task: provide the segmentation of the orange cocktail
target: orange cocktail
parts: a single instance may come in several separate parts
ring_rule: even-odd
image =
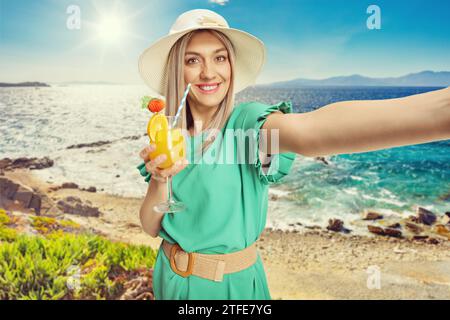
[[[156,144],[156,149],[148,155],[152,161],[154,159],[160,155],[165,154],[166,158],[164,162],[158,165],[159,168],[166,169],[174,165],[177,161],[182,160],[186,157],[186,146],[184,137],[182,133],[181,126],[175,116],[166,116],[158,113],[153,115],[148,124],[147,130],[150,142]],[[169,212],[173,213],[183,211],[187,208],[183,203],[175,200],[172,194],[172,178],[167,176],[168,198],[166,202],[159,204],[154,207],[155,210],[162,213]]]
[[[150,142],[156,144],[156,150],[150,153],[150,159],[154,159],[162,154],[166,154],[166,160],[158,166],[159,168],[166,169],[171,167],[176,162],[185,158],[186,154],[186,150],[184,137],[181,128],[175,126],[175,116],[167,116],[160,114],[154,114],[150,120],[148,126],[148,133],[150,140]]]

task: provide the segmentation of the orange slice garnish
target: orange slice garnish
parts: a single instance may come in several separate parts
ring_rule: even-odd
[[[156,140],[156,133],[160,130],[168,130],[168,121],[165,115],[161,114],[154,114],[151,118],[148,123],[147,130],[148,135],[150,139],[150,141],[155,142]]]

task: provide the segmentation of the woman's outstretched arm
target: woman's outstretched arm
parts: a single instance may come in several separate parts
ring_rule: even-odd
[[[447,88],[401,98],[380,100],[360,100],[336,102],[307,113],[284,114],[280,112],[270,114],[261,129],[267,129],[267,153],[293,152],[310,157],[366,152],[400,146],[410,145],[450,139],[450,87]],[[269,137],[277,137],[269,133],[274,129],[278,129],[278,139]],[[277,151],[275,141],[279,139],[279,147]],[[266,136],[262,134],[263,140]]]

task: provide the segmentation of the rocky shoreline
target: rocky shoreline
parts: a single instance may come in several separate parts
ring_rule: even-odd
[[[70,195],[71,191],[97,193],[97,189],[94,185],[87,188],[80,188],[75,182],[67,182],[57,185],[40,182],[40,188],[34,188],[18,181],[6,177],[5,172],[13,173],[19,171],[39,170],[53,166],[54,161],[47,157],[41,158],[22,158],[13,159],[5,158],[0,160],[0,205],[6,209],[13,209],[32,212],[37,215],[46,214],[58,215],[69,214],[84,217],[99,217],[103,215],[99,208],[92,205],[90,200],[83,200],[78,195]],[[419,241],[434,244],[450,241],[450,212],[446,212],[439,216],[423,207],[417,206],[416,215],[411,215],[407,218],[390,217],[374,211],[368,210],[363,212],[361,218],[351,222],[354,227],[367,229],[371,233],[378,236],[391,237],[413,241]],[[303,232],[309,230],[331,231],[346,234],[352,234],[352,230],[344,224],[342,220],[335,218],[330,218],[327,226],[304,225],[300,222],[289,224],[289,231],[295,233]],[[285,192],[275,189],[271,189],[269,195],[269,201],[274,202],[278,201],[286,196]],[[69,194],[65,197],[52,199],[49,195],[67,189],[64,193]],[[67,148],[82,148],[92,144],[70,146]],[[326,159],[316,159],[319,161],[326,162]],[[137,137],[124,137],[134,139]],[[100,143],[112,143],[110,141]],[[98,146],[98,142],[92,145]]]
[[[273,299],[417,299],[450,298],[450,259],[449,212],[439,215],[418,206],[416,214],[404,219],[395,218],[369,211],[351,226],[345,226],[341,220],[330,217],[328,226],[308,226],[299,222],[289,225],[289,230],[266,229],[257,242],[265,267]],[[138,215],[142,199],[113,196],[103,193],[94,186],[83,188],[72,182],[55,185],[44,182],[33,175],[33,171],[50,164],[50,159],[23,159],[0,160],[0,208],[18,212],[69,219],[86,228],[90,228],[112,240],[148,245],[157,250],[162,239],[150,237],[142,231]],[[367,289],[368,268],[375,266],[381,273],[381,289]],[[370,236],[355,235],[352,229],[356,227],[366,228],[374,235]],[[275,202],[283,198],[283,191],[271,192],[270,201]]]

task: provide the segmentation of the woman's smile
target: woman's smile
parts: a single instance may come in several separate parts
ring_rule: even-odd
[[[199,89],[198,91],[203,94],[213,94],[217,92],[219,90],[221,83],[213,83],[209,84],[204,84],[194,85]]]

